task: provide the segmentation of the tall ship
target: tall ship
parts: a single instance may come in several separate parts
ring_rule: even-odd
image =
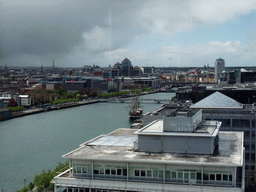
[[[137,93],[135,91],[135,93],[132,100],[131,109],[129,112],[129,118],[132,122],[133,121],[142,117],[143,115],[143,110],[141,108],[139,98]]]

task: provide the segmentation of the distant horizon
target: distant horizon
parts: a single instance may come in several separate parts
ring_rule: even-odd
[[[165,67],[167,66],[162,67],[150,66],[141,66],[143,67],[147,67],[164,68],[204,68],[204,66],[182,66],[184,67],[179,66],[175,67],[173,66]],[[40,70],[41,66],[8,66],[7,64],[8,69],[11,68],[39,68]],[[226,68],[231,68],[235,67],[240,68],[256,68],[256,66],[225,66],[225,68],[228,67]],[[84,66],[82,67],[60,67],[55,65],[54,67],[55,69],[62,68],[84,68]],[[43,66],[43,68],[48,68],[52,69],[52,66]],[[210,66],[209,64],[209,68],[213,68],[216,66]],[[6,66],[2,66],[0,65],[1,68],[3,68]],[[108,68],[106,67],[102,67],[98,65],[99,67],[104,68]],[[113,67],[112,65],[111,67]],[[207,65],[206,66],[207,68]]]

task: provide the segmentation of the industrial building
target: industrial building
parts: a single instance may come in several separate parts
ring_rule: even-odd
[[[236,192],[240,191],[244,191],[244,161],[243,132],[229,132],[219,131],[221,127],[221,122],[217,121],[202,121],[202,110],[187,110],[185,111],[173,110],[163,118],[152,122],[141,129],[120,128],[106,135],[101,135],[80,145],[80,147],[62,156],[70,161],[70,168],[54,178],[55,188],[55,192],[103,192],[117,191],[121,192],[150,191],[228,191]]]

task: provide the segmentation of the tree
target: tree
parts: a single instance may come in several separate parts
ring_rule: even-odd
[[[9,102],[8,105],[8,107],[16,107],[18,105],[16,101],[15,101],[13,97],[12,97]]]
[[[32,190],[34,187],[34,185],[31,181],[28,186],[29,190],[33,191]]]

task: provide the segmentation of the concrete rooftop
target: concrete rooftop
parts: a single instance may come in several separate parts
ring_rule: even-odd
[[[83,144],[78,148],[62,156],[69,159],[90,160],[95,160],[125,162],[149,163],[182,164],[200,165],[209,166],[241,166],[243,163],[243,132],[227,132],[219,131],[219,146],[213,155],[202,155],[166,153],[154,153],[138,152],[134,151],[133,145],[129,145],[135,141],[136,141],[137,137],[131,133],[138,131],[138,129],[121,128],[107,135],[102,135]],[[115,142],[104,142],[104,137],[106,141],[117,141]]]

